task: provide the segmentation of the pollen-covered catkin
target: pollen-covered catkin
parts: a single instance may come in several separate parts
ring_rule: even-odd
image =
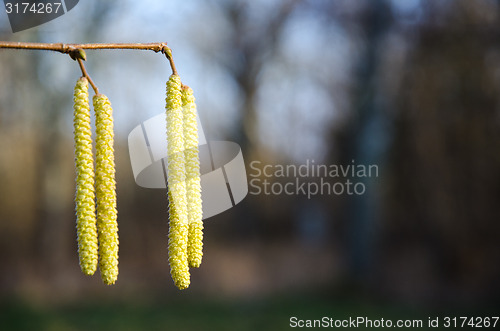
[[[186,195],[186,181],[184,147],[182,103],[181,86],[181,81],[179,75],[171,75],[166,85],[166,112],[168,155],[168,174],[167,178],[168,182],[169,198],[169,262],[171,270],[171,276],[176,286],[180,289],[184,289],[188,287],[190,283],[190,278],[187,254],[188,230],[187,202]]]
[[[187,250],[189,266],[198,268],[201,264],[203,252],[203,233],[202,210],[200,172],[199,150],[198,145],[198,129],[196,117],[196,106],[192,88],[183,85],[182,92],[183,116],[184,150],[186,170],[186,181],[188,220],[189,227],[188,232],[188,246]]]
[[[99,241],[99,264],[101,276],[104,283],[108,285],[114,284],[117,279],[118,273],[118,233],[116,199],[116,192],[115,171],[113,141],[114,140],[112,110],[111,105],[107,97],[102,94],[98,94],[93,97],[93,102],[96,119],[96,189],[97,215],[97,225]]]
[[[93,161],[89,103],[88,82],[85,77],[81,77],[76,83],[74,91],[74,138],[75,152],[76,174],[76,192],[75,196],[79,261],[82,272],[87,275],[93,275],[97,268],[98,254],[98,242],[96,225],[95,204],[94,179],[94,170]]]

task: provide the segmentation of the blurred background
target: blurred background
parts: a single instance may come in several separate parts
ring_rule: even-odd
[[[143,189],[134,183],[127,146],[127,134],[143,121],[164,111],[164,90],[170,69],[164,56],[146,51],[87,51],[87,72],[113,104],[115,119],[120,248],[120,273],[116,286],[103,286],[98,274],[88,278],[79,271],[74,212],[74,168],[72,130],[72,92],[81,70],[67,55],[41,51],[0,50],[0,318],[6,329],[75,330],[85,329],[268,330],[288,329],[290,316],[306,319],[366,316],[376,319],[498,314],[500,300],[500,2],[495,0],[263,0],[121,1],[82,1],[66,15],[39,27],[12,34],[5,11],[0,12],[0,40],[74,43],[97,42],[168,42],[183,82],[193,87],[207,139],[236,141],[242,148],[249,175],[253,173],[249,163],[300,165],[312,160],[319,164],[378,164],[378,177],[356,179],[367,187],[364,195],[279,195],[249,194],[245,200],[230,210],[206,220],[203,264],[192,272],[190,289],[180,292],[171,282],[167,257],[168,207],[164,190]],[[269,178],[270,182],[288,181],[292,178]]]

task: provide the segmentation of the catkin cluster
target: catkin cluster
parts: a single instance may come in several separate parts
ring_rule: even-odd
[[[202,239],[203,233],[199,156],[198,155],[198,141],[195,100],[191,89],[187,85],[183,87],[179,76],[175,74],[170,76],[166,86],[166,112],[168,155],[167,175],[169,207],[169,260],[172,278],[176,286],[180,289],[186,289],[190,283],[189,267],[200,267],[202,256]]]
[[[90,81],[97,94],[92,98],[95,115],[96,139],[95,174],[92,147],[89,95],[88,90],[89,80],[83,76],[77,82],[74,92],[74,131],[76,174],[76,212],[79,260],[82,271],[87,275],[93,275],[99,265],[102,281],[108,285],[116,283],[118,272],[118,229],[117,220],[113,122],[111,103],[106,96],[98,93],[94,84]],[[186,289],[190,284],[190,276],[189,267],[199,267],[202,261],[203,233],[200,169],[196,108],[192,89],[182,85],[180,77],[176,74],[172,74],[167,82],[166,109],[167,136],[168,148],[167,154],[169,215],[168,251],[172,278],[178,289]]]
[[[103,282],[108,285],[114,284],[118,275],[118,230],[117,221],[115,172],[113,142],[113,122],[111,105],[107,97],[101,94],[94,95],[93,104],[96,117],[96,155],[95,178],[90,122],[90,110],[87,78],[83,77],[77,81],[74,92],[74,124],[75,158],[77,176],[76,203],[78,249],[81,269],[87,275],[93,275],[97,268],[98,261]]]

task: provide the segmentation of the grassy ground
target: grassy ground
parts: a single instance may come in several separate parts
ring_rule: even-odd
[[[428,316],[436,316],[428,313],[398,306],[349,302],[342,300],[336,301],[319,296],[289,296],[268,299],[250,300],[245,302],[201,299],[176,300],[171,302],[157,300],[153,303],[123,302],[90,302],[52,305],[48,306],[27,304],[17,301],[5,301],[0,304],[0,330],[147,330],[258,330],[290,330],[290,317],[295,316],[301,319],[320,319],[324,316],[342,319],[361,316],[373,319],[422,319],[426,324]],[[421,330],[429,329],[425,323]],[[373,328],[360,327],[359,329],[368,330]],[[439,330],[445,328],[436,328],[432,330]]]

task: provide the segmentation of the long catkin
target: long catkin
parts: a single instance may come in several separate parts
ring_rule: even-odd
[[[87,275],[93,275],[97,269],[98,253],[98,241],[96,223],[94,181],[94,171],[91,133],[88,82],[85,77],[81,77],[76,83],[74,91],[74,136],[75,152],[76,174],[76,193],[75,195],[79,262],[82,272]]]
[[[182,98],[181,91],[181,81],[179,75],[171,75],[166,85],[166,115],[167,131],[168,153],[168,175],[167,177],[169,194],[169,240],[168,244],[169,252],[169,262],[171,270],[171,276],[176,286],[180,289],[184,289],[188,287],[190,283],[190,278],[187,254],[188,232],[187,200],[186,195],[186,183],[183,128]]]
[[[202,261],[203,239],[202,205],[201,196],[200,169],[198,141],[198,130],[196,116],[196,106],[192,88],[183,85],[182,92],[183,116],[184,150],[186,171],[186,188],[188,220],[189,227],[188,230],[188,248],[187,246],[188,262],[190,267],[199,267]]]
[[[107,97],[102,94],[98,94],[93,97],[93,102],[96,118],[96,191],[97,213],[97,223],[99,243],[99,264],[101,276],[104,283],[108,285],[114,284],[117,279],[118,273],[118,229],[117,220],[116,197],[115,167],[114,158],[113,139],[114,141],[112,110],[111,105]]]

